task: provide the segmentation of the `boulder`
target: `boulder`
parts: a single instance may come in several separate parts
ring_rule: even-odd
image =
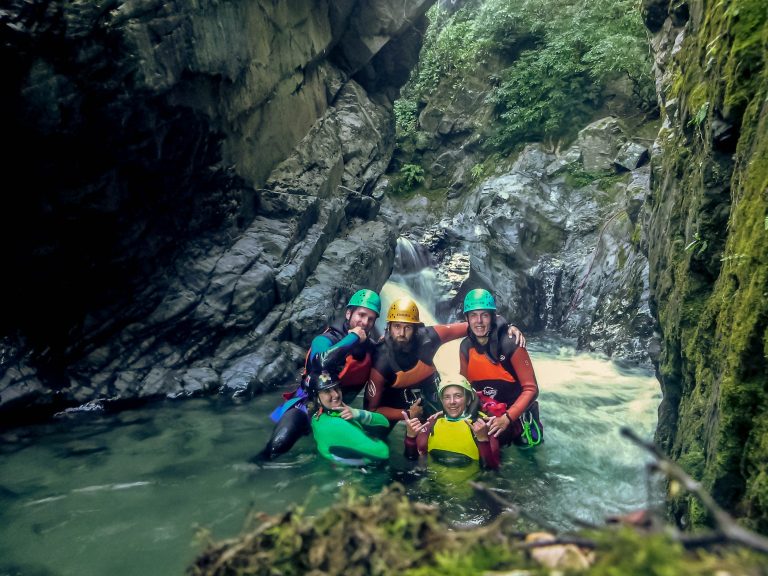
[[[626,139],[618,120],[614,117],[607,117],[596,121],[579,131],[578,136],[578,144],[581,151],[584,170],[588,172],[599,172],[613,169],[613,163],[619,150]]]

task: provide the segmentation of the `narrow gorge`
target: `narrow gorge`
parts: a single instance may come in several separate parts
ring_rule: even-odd
[[[120,410],[159,399],[209,396],[248,399],[294,380],[310,340],[357,288],[381,289],[393,271],[398,238],[406,238],[428,253],[438,276],[438,321],[454,320],[465,291],[480,284],[496,291],[504,314],[530,335],[553,333],[623,365],[653,367],[663,393],[655,441],[747,527],[768,534],[768,71],[768,17],[762,0],[642,0],[660,117],[628,105],[631,88],[618,81],[561,141],[536,138],[506,154],[489,155],[485,146],[494,113],[487,94],[499,81],[489,57],[458,92],[447,81],[414,112],[414,140],[398,141],[395,105],[418,64],[434,1],[371,0],[256,2],[237,0],[196,2],[11,0],[0,13],[3,61],[11,65],[1,103],[9,146],[2,157],[9,184],[3,197],[2,244],[9,247],[0,348],[0,419],[7,430],[69,410]],[[706,523],[707,511],[688,494],[670,498],[669,509],[682,527]],[[514,60],[533,40],[519,37],[505,57]],[[445,15],[472,3],[441,2]]]

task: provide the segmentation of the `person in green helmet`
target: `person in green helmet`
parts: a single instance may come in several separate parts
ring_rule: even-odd
[[[491,293],[484,289],[475,289],[468,292],[464,300],[464,313],[468,324],[467,337],[460,343],[460,372],[470,382],[480,401],[481,410],[494,416],[489,423],[489,433],[505,446],[513,443],[522,447],[531,447],[539,444],[543,438],[543,427],[540,420],[537,400],[539,389],[531,359],[526,349],[521,347],[508,335],[507,324],[502,317],[496,314],[496,303]]]
[[[270,416],[276,424],[269,440],[264,448],[253,460],[257,461],[270,460],[289,450],[301,436],[309,434],[310,428],[310,417],[307,406],[310,396],[308,386],[311,379],[325,372],[339,385],[345,403],[351,403],[368,381],[374,353],[374,345],[371,341],[370,334],[381,310],[381,299],[377,293],[368,289],[361,289],[354,293],[348,302],[343,319],[328,326],[324,332],[313,339],[305,361],[305,365],[299,386],[293,391],[284,395],[285,402],[275,409]]]
[[[389,456],[388,444],[375,436],[376,430],[388,428],[388,421],[383,415],[350,407],[344,403],[341,387],[326,371],[319,375],[312,375],[309,387],[311,399],[310,406],[311,416],[311,427],[318,451],[323,457],[338,463],[355,466],[379,463],[388,460]]]
[[[428,418],[425,423],[403,411],[402,416],[406,424],[405,455],[411,460],[427,454],[440,460],[466,464],[476,460],[486,469],[497,469],[500,464],[500,450],[498,440],[489,433],[489,427],[484,414],[478,412],[475,391],[462,375],[449,375],[441,380],[438,390],[438,394],[443,410]]]
[[[390,422],[390,431],[401,419],[403,409],[411,416],[428,417],[441,409],[437,389],[440,378],[434,362],[435,356],[442,345],[465,336],[468,326],[465,322],[428,326],[421,322],[419,310],[415,301],[409,297],[401,297],[392,303],[386,316],[387,326],[384,336],[377,345],[376,353],[365,395],[365,409],[382,413]],[[509,335],[524,348],[526,339],[516,327],[510,326]]]

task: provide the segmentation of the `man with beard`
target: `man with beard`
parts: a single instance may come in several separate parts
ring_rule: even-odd
[[[367,383],[373,360],[374,346],[369,337],[380,312],[381,302],[379,295],[373,291],[364,289],[356,292],[348,302],[343,321],[339,324],[330,325],[324,332],[313,339],[307,355],[300,385],[292,392],[284,394],[285,402],[273,411],[270,417],[276,425],[266,446],[254,461],[270,460],[289,450],[301,436],[308,434],[310,430],[310,418],[307,407],[310,398],[309,383],[322,374],[326,374],[339,386],[345,404],[351,403]]]
[[[392,303],[387,314],[387,328],[384,336],[377,346],[376,357],[366,388],[365,409],[383,414],[390,422],[390,431],[398,421],[403,420],[403,411],[410,417],[427,417],[443,409],[437,394],[437,388],[440,378],[434,363],[434,358],[439,348],[445,343],[465,336],[467,332],[467,322],[442,325],[426,326],[420,321],[418,307],[412,299],[404,297]],[[522,347],[525,341],[518,329],[510,326],[510,336],[520,336]]]
[[[509,336],[506,321],[496,314],[496,305],[491,293],[483,289],[474,289],[467,293],[464,302],[464,313],[468,323],[467,337],[460,344],[460,372],[471,384],[478,396],[481,411],[494,415],[489,424],[489,434],[497,438],[502,446],[514,443],[521,447],[531,447],[539,444],[544,436],[539,416],[538,395],[538,386],[530,357],[526,349],[522,348]]]

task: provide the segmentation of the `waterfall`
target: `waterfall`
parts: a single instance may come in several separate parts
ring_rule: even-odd
[[[392,275],[382,288],[380,293],[382,300],[382,314],[377,323],[379,329],[382,333],[386,327],[386,314],[389,307],[396,299],[403,297],[412,298],[418,306],[421,322],[428,326],[440,323],[436,318],[436,308],[441,295],[441,291],[435,270],[431,268],[432,263],[430,255],[426,248],[401,235],[397,241],[395,264]],[[435,365],[441,373],[458,372],[458,340],[443,345],[435,357]]]
[[[418,243],[414,243],[406,237],[400,236],[397,241],[394,272],[401,274],[415,273],[431,265],[432,263],[430,254],[424,246]]]
[[[388,283],[393,283],[403,287],[408,294],[399,294],[390,299],[383,311],[387,308],[391,301],[403,295],[411,296],[417,299],[420,311],[428,312],[430,320],[427,324],[435,323],[434,316],[440,292],[430,253],[423,245],[414,242],[403,236],[397,238],[394,267]]]

